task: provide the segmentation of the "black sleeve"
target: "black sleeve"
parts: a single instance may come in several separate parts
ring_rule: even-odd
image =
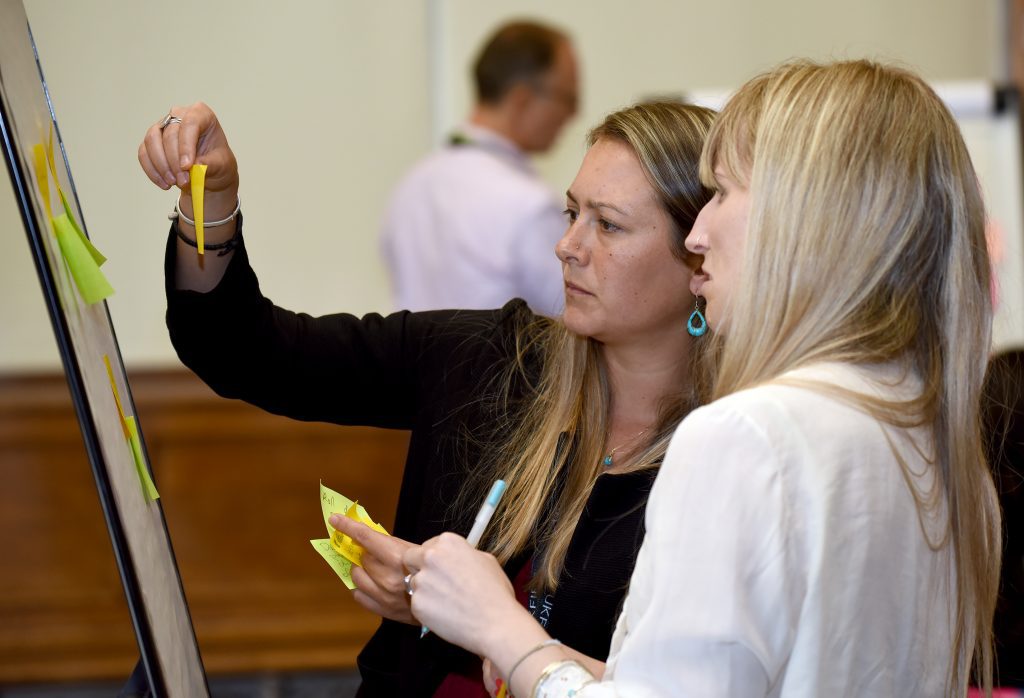
[[[219,285],[208,293],[178,290],[173,287],[176,250],[175,234],[172,226],[165,258],[167,321],[171,340],[181,360],[221,396],[241,399],[271,412],[302,420],[409,429],[439,397],[447,403],[471,386],[479,392],[488,370],[508,359],[511,327],[527,310],[523,301],[515,301],[496,311],[463,311],[399,312],[387,316],[336,314],[315,317],[282,309],[263,296],[243,244],[238,245]]]

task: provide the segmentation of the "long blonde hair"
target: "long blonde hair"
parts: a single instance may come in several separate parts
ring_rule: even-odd
[[[701,166],[704,180],[711,183],[714,166],[750,188],[751,204],[742,280],[731,292],[727,338],[721,341],[713,394],[715,398],[768,381],[792,369],[820,360],[855,363],[900,362],[916,373],[924,384],[920,398],[900,404],[862,395],[846,396],[882,421],[899,426],[925,425],[933,436],[949,518],[948,533],[936,546],[951,544],[956,567],[956,599],[949,695],[964,696],[974,657],[978,680],[988,688],[992,681],[991,622],[997,594],[1000,547],[999,509],[981,443],[980,398],[991,335],[990,271],[984,236],[984,210],[976,176],[956,123],[934,92],[917,75],[864,60],[823,65],[804,62],[786,64],[747,83],[726,106],[707,140]],[[928,497],[914,492],[920,510]]]
[[[508,415],[495,431],[502,436],[482,470],[486,474],[473,477],[478,486],[464,488],[460,502],[467,506],[482,496],[479,487],[489,485],[492,475],[506,478],[509,487],[495,516],[485,547],[503,563],[533,546],[536,572],[530,586],[537,590],[555,590],[571,538],[601,467],[611,396],[599,342],[570,332],[559,319],[537,318],[517,333],[517,360],[504,375],[497,395],[504,397],[514,392],[511,386],[530,381],[531,363],[540,362],[540,374],[522,405],[502,404],[496,413]],[[689,259],[683,243],[701,208],[710,199],[710,192],[700,181],[698,165],[702,146],[715,115],[710,109],[664,101],[637,104],[609,115],[588,137],[588,144],[611,138],[629,146],[636,154],[658,200],[672,218],[671,252],[681,260]],[[662,404],[658,424],[649,432],[630,469],[657,467],[675,427],[696,402],[691,385],[679,385]]]

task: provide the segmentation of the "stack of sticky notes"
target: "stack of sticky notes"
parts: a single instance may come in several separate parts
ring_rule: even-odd
[[[351,565],[361,565],[363,549],[349,537],[339,532],[330,525],[329,518],[335,514],[341,514],[358,521],[383,534],[389,535],[381,525],[373,521],[363,507],[355,502],[327,487],[320,482],[320,499],[323,518],[329,537],[325,539],[309,540],[312,545],[337,574],[349,589],[356,588],[351,576]]]

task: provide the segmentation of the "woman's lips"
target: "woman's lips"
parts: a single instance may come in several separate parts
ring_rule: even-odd
[[[576,285],[566,280],[565,285],[566,292],[576,295],[593,295],[593,294],[579,286]]]

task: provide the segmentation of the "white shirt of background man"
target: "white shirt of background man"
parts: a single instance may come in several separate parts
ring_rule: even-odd
[[[468,142],[443,148],[416,165],[399,184],[388,207],[382,230],[381,251],[390,273],[395,309],[421,310],[451,308],[483,309],[500,307],[513,298],[524,298],[535,312],[552,316],[561,312],[565,298],[561,267],[553,249],[567,227],[560,200],[538,176],[528,157],[508,140],[480,126],[464,125],[458,131]]]

